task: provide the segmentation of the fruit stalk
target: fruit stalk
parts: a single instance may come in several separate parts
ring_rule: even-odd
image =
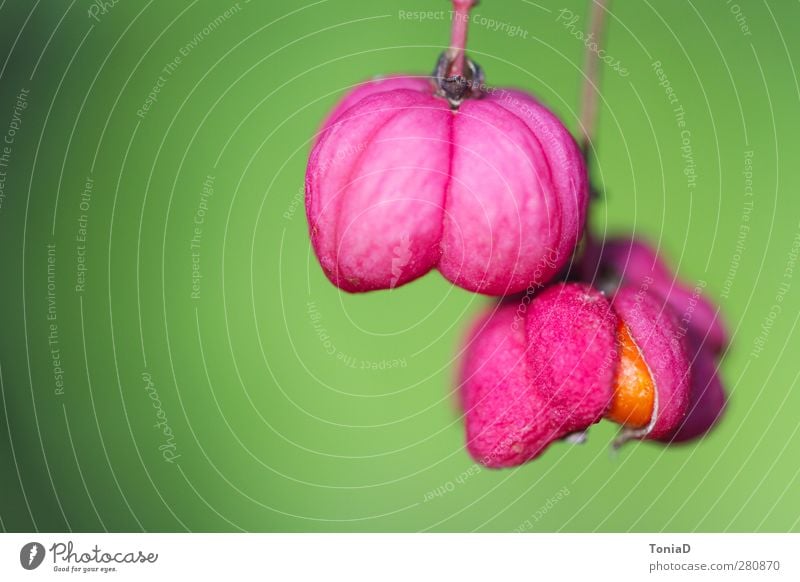
[[[587,36],[595,42],[587,42],[584,63],[584,81],[582,90],[580,127],[581,135],[579,144],[586,160],[588,163],[596,129],[599,94],[600,59],[599,53],[603,46],[606,14],[611,0],[590,0],[591,12]]]
[[[463,76],[464,70],[465,52],[470,10],[477,4],[477,0],[453,0],[453,14],[450,51],[452,59],[452,64],[449,73],[451,77]]]

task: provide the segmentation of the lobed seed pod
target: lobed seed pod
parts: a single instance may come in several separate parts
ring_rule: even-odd
[[[616,371],[618,357],[616,341],[617,317],[604,295],[583,283],[561,283],[547,288],[532,301],[526,319],[529,365],[533,380],[548,399],[557,423],[566,432],[581,431],[601,420],[608,410],[613,396],[612,383]]]
[[[603,295],[586,285],[574,283],[553,285],[534,297],[522,321],[516,304],[508,302],[497,305],[491,313],[480,318],[469,335],[461,371],[461,401],[465,412],[468,450],[475,459],[489,467],[509,467],[521,464],[537,457],[554,441],[584,430],[604,417],[612,398],[612,383],[616,366],[615,330],[618,319]]]
[[[525,331],[523,327],[515,324],[516,308],[513,304],[500,304],[491,312],[479,318],[468,337],[461,373],[461,401],[464,408],[467,446],[469,452],[475,460],[490,468],[514,467],[538,457],[552,442],[565,434],[555,422],[548,403],[534,382],[527,363]]]
[[[612,238],[605,241],[592,243],[587,246],[580,268],[584,279],[593,281],[599,286],[611,292],[623,283],[631,286],[649,290],[665,300],[681,318],[686,319],[690,330],[714,353],[720,353],[728,343],[728,335],[717,307],[703,293],[704,285],[688,286],[665,264],[652,246],[638,238]]]
[[[685,336],[681,334],[677,319],[672,309],[641,289],[624,286],[617,291],[612,304],[624,325],[620,331],[620,344],[630,349],[621,349],[615,391],[615,401],[612,405],[611,418],[628,426],[621,435],[618,444],[634,438],[658,439],[671,434],[682,422],[688,409],[689,401],[690,361],[688,356]],[[641,426],[638,422],[632,425],[628,424],[625,414],[626,406],[620,406],[619,398],[630,398],[630,402],[637,404],[644,400],[652,400],[652,410],[647,425]]]
[[[507,300],[479,319],[469,335],[461,371],[460,393],[466,421],[468,450],[475,459],[489,467],[512,467],[538,457],[552,442],[586,430],[604,417],[624,426],[615,446],[636,438],[670,443],[696,439],[715,426],[724,411],[725,397],[716,369],[714,354],[691,334],[683,334],[671,305],[652,292],[623,285],[609,302],[602,293],[583,283],[558,283],[536,294],[522,315],[515,304]]]
[[[728,344],[728,336],[718,310],[712,301],[702,294],[704,285],[689,286],[675,276],[651,246],[641,240],[617,238],[588,246],[581,262],[580,270],[585,278],[590,278],[613,294],[620,285],[634,286],[657,302],[663,310],[675,312],[681,322],[673,340],[677,342],[683,335],[689,348],[690,374],[689,402],[686,416],[675,429],[654,439],[670,443],[684,442],[702,437],[717,424],[724,413],[726,397],[717,368],[716,357]],[[629,374],[627,393],[618,386],[616,400],[619,410],[612,409],[609,418],[623,425],[641,427],[644,411],[652,408],[651,397],[643,387],[647,382],[639,381],[639,391],[629,389],[636,384],[629,379],[635,376]],[[621,358],[623,363],[632,359]],[[639,373],[639,379],[647,375]]]
[[[718,371],[714,355],[697,341],[690,337],[690,353],[694,353],[691,366],[691,382],[688,408],[686,416],[680,424],[670,433],[658,439],[668,444],[683,443],[703,437],[718,424],[724,413],[727,399]]]
[[[436,268],[452,283],[471,291],[494,295],[512,294],[549,281],[562,269],[571,256],[583,228],[588,197],[585,166],[577,144],[560,121],[532,97],[520,91],[501,89],[486,91],[474,86],[456,109],[430,79],[396,76],[359,85],[333,110],[311,152],[306,175],[306,205],[312,243],[323,270],[334,284],[350,293],[398,287]]]

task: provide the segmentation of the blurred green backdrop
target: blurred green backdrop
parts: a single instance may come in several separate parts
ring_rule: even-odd
[[[668,449],[643,443],[609,455],[613,426],[598,425],[585,446],[556,445],[538,461],[510,471],[477,470],[463,449],[462,426],[452,398],[455,356],[464,326],[489,300],[452,287],[435,273],[398,290],[357,296],[343,295],[327,282],[310,250],[301,196],[308,144],[326,112],[348,86],[372,75],[397,71],[428,72],[449,36],[449,3],[443,0],[247,2],[109,2],[0,2],[0,133],[5,139],[0,179],[0,374],[2,385],[0,424],[0,523],[4,530],[512,531],[800,531],[797,364],[800,281],[794,272],[799,230],[800,89],[795,70],[800,44],[792,24],[800,21],[800,4],[774,1],[702,2],[616,2],[609,24],[607,53],[625,69],[604,68],[595,179],[606,193],[591,217],[600,233],[640,232],[660,246],[685,278],[703,282],[721,304],[735,340],[722,369],[732,398],[723,424],[701,444]],[[470,50],[493,85],[517,85],[536,93],[575,130],[584,45],[573,33],[586,25],[585,1],[483,0],[471,25]],[[691,188],[676,113],[683,106],[697,183]],[[655,63],[664,71],[678,101],[671,104]],[[410,14],[443,9],[444,19]],[[562,8],[579,17],[571,26]]]

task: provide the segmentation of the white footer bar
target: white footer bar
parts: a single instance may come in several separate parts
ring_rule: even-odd
[[[0,535],[0,580],[184,580],[195,574],[205,580],[223,578],[232,581],[250,579],[352,581],[493,580],[501,581],[575,579],[579,576],[603,580],[768,580],[800,580],[800,536],[796,534],[8,534]]]

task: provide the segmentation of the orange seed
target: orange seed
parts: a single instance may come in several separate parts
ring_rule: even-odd
[[[620,320],[617,330],[617,340],[619,348],[619,361],[614,383],[614,391],[611,406],[606,416],[610,420],[631,428],[641,428],[647,426],[651,419],[654,407],[655,395],[655,387],[648,367],[645,362],[640,350],[634,341],[626,324]]]

